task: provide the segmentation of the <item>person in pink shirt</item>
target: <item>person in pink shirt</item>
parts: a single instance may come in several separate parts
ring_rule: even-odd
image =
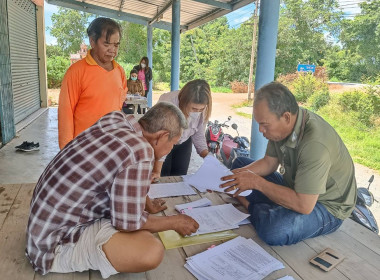
[[[166,157],[156,161],[153,173],[156,178],[160,176],[175,176],[187,174],[192,150],[192,144],[194,144],[196,150],[199,155],[204,158],[209,153],[205,135],[205,127],[211,114],[212,106],[212,100],[210,87],[208,83],[204,80],[197,79],[189,82],[179,91],[179,90],[166,93],[160,96],[158,102],[167,101],[179,107],[187,119],[188,124],[188,128],[184,130],[180,139],[173,149]]]
[[[138,71],[138,80],[142,81],[143,87],[144,87],[145,95],[143,96],[147,97],[148,96],[150,83],[152,79],[152,70],[149,66],[149,61],[148,57],[142,57],[142,58],[140,61],[139,65],[134,66],[134,68],[133,69]]]

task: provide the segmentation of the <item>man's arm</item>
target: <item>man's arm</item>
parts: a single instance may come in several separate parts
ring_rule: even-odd
[[[161,172],[164,161],[160,160],[155,160],[153,169],[152,171],[151,182],[157,182],[160,177]]]
[[[145,224],[140,229],[148,230],[153,233],[168,230],[174,230],[183,236],[190,235],[198,230],[199,224],[195,220],[188,216],[181,214],[170,216],[157,216],[149,215],[149,216]]]
[[[232,172],[237,174],[238,173],[245,170],[249,170],[260,176],[266,176],[272,173],[277,170],[279,164],[278,159],[279,158],[272,157],[265,155],[264,158],[258,160],[242,168],[232,170]]]
[[[75,76],[72,69],[68,69],[68,70],[62,82],[61,89],[59,97],[58,116],[58,131],[59,145],[60,149],[63,149],[67,143],[71,141],[74,137],[74,112],[79,99],[80,93],[79,76],[78,78],[79,72]]]
[[[176,231],[182,235],[188,235],[196,231],[199,226],[191,217],[184,215],[180,215],[165,217],[158,217],[148,214],[145,210],[148,189],[151,182],[150,178],[151,162],[145,161],[130,165],[118,173],[110,190],[110,204],[111,222],[114,227],[120,231],[129,232],[145,229],[154,232],[171,229]]]
[[[221,185],[222,188],[226,188],[225,191],[231,191],[236,188],[238,189],[234,195],[234,197],[238,196],[242,192],[246,190],[257,190],[261,192],[272,201],[286,208],[302,214],[310,214],[314,208],[319,196],[318,194],[304,194],[295,192],[293,189],[272,183],[266,180],[262,177],[249,170],[242,170],[241,172],[231,175],[223,177],[222,180],[226,180],[227,182]]]

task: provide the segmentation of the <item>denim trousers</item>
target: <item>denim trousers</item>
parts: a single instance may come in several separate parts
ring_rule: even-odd
[[[286,208],[277,204],[272,201],[261,192],[254,189],[251,194],[245,198],[249,201],[248,210],[250,214],[250,219],[259,237],[269,245],[287,245],[294,244],[306,239],[330,233],[336,231],[344,221],[337,218],[327,211],[327,209],[321,203],[317,202],[313,210],[310,214],[302,214]],[[252,163],[254,160],[244,157],[237,157],[233,163],[231,169],[240,168]],[[275,184],[286,186],[280,173],[275,172],[263,178]]]

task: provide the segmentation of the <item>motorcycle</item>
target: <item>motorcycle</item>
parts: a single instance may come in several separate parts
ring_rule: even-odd
[[[238,157],[242,156],[249,157],[249,142],[248,137],[240,136],[235,123],[230,126],[235,130],[236,130],[238,136],[233,137],[229,134],[224,133],[222,127],[226,128],[230,127],[226,123],[232,119],[230,115],[224,123],[219,123],[218,119],[213,122],[210,121],[208,122],[205,134],[209,151],[221,161],[227,168],[231,168],[233,161]]]
[[[374,198],[373,194],[369,190],[369,188],[374,179],[374,175],[372,175],[369,180],[369,184],[367,188],[361,187],[357,189],[357,201],[351,217],[353,220],[364,226],[374,232],[379,233],[377,222],[369,208],[374,202]]]

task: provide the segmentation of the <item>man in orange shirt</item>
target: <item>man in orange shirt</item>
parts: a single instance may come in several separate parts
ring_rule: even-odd
[[[72,65],[67,71],[63,80],[59,99],[58,116],[58,123],[59,145],[61,149],[79,134],[83,131],[91,126],[103,116],[111,111],[120,110],[125,99],[127,90],[127,80],[123,68],[113,60],[117,56],[121,35],[121,28],[119,24],[113,20],[108,18],[98,17],[88,27],[87,32],[90,41],[91,49],[85,58]]]

